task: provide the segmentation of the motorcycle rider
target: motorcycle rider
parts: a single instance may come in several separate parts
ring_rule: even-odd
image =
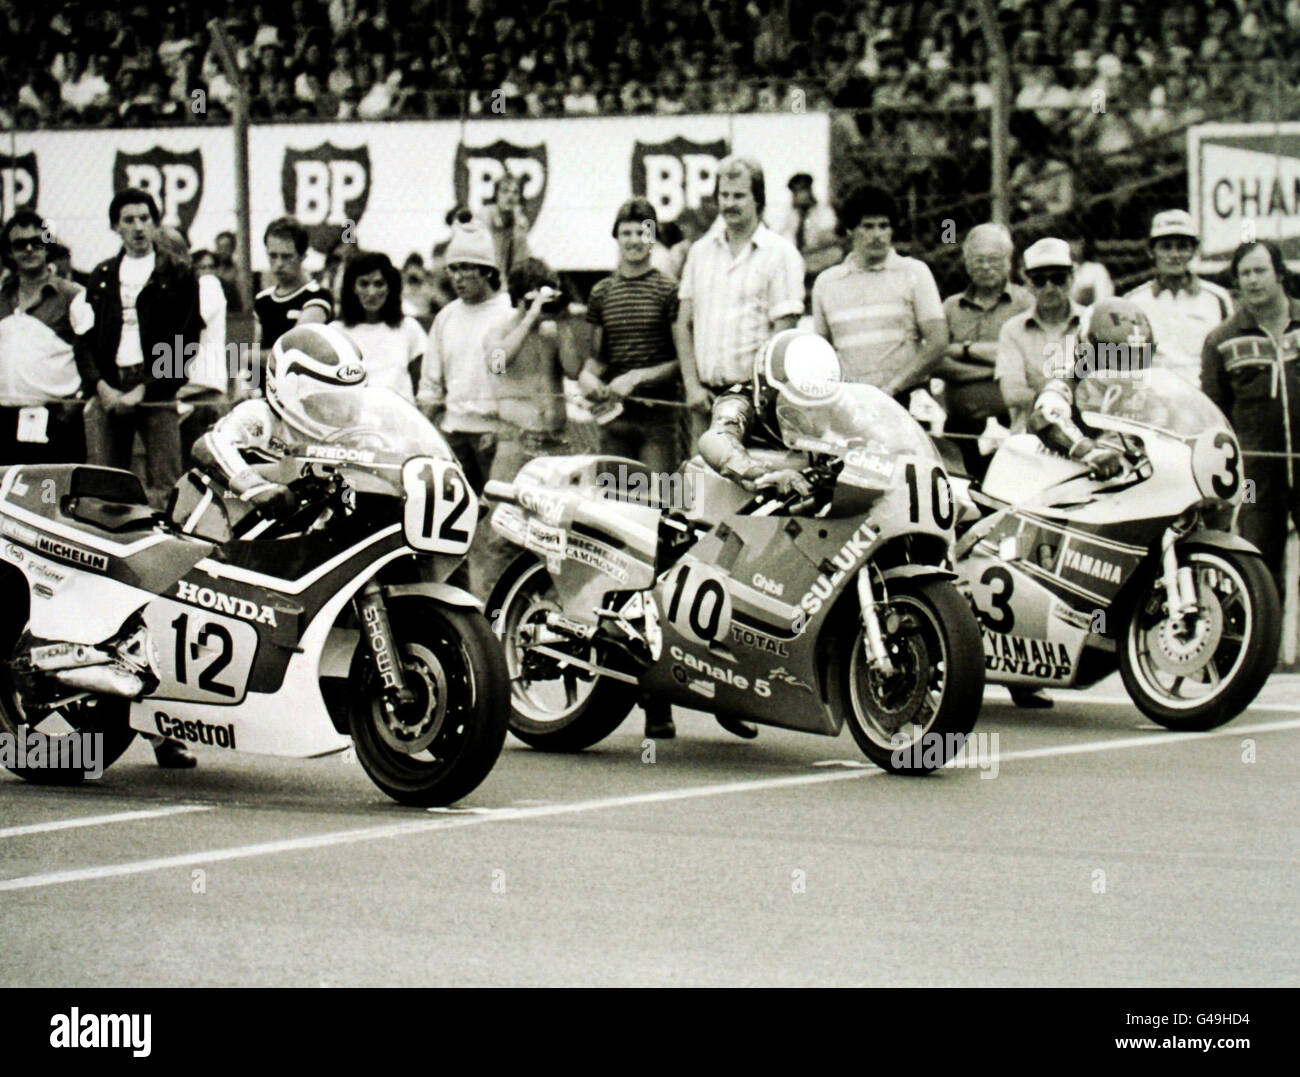
[[[751,492],[774,490],[784,497],[796,493],[803,497],[811,495],[812,487],[805,475],[790,467],[771,469],[750,455],[748,448],[785,449],[776,415],[778,405],[808,406],[822,401],[841,382],[841,368],[835,349],[823,336],[807,330],[787,329],[775,334],[755,360],[752,383],[732,386],[717,397],[713,405],[710,425],[697,443],[701,455],[712,468]],[[756,726],[722,714],[715,717],[723,728],[744,739],[757,738]]]
[[[309,324],[290,329],[274,343],[265,372],[265,399],[247,399],[231,410],[194,444],[194,461],[221,480],[234,497],[260,510],[267,517],[276,518],[295,507],[295,499],[287,486],[263,477],[244,460],[241,450],[253,449],[273,460],[291,444],[322,437],[333,429],[311,419],[302,407],[302,398],[313,389],[354,386],[366,380],[362,358],[344,333],[323,324]]]
[[[752,492],[774,489],[783,496],[812,494],[812,487],[805,476],[791,467],[770,469],[750,455],[748,448],[785,449],[775,413],[781,402],[796,408],[812,406],[823,401],[841,381],[841,366],[835,349],[825,338],[809,330],[789,329],[776,333],[755,360],[752,383],[732,386],[720,395],[713,405],[711,423],[697,445],[705,461],[714,469]]]
[[[1145,313],[1137,304],[1125,299],[1106,299],[1092,307],[1088,329],[1075,356],[1068,356],[1035,399],[1028,427],[1049,449],[1086,464],[1094,477],[1103,480],[1115,477],[1123,470],[1124,456],[1118,449],[1095,441],[1083,420],[1076,402],[1076,389],[1083,379],[1092,376],[1115,377],[1148,369],[1156,346],[1151,324]]]

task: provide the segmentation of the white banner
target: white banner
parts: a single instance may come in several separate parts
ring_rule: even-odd
[[[1205,124],[1188,129],[1189,176],[1191,212],[1201,239],[1202,259],[1218,267],[1227,261],[1236,245],[1255,238],[1277,241],[1293,268],[1300,259],[1300,123],[1286,123]]]
[[[827,199],[829,121],[826,113],[544,119],[260,125],[250,129],[251,222],[254,269],[265,268],[261,234],[273,218],[291,213],[307,224],[321,253],[346,230],[362,247],[384,251],[398,263],[413,251],[428,258],[434,244],[446,237],[445,214],[459,202],[478,210],[505,169],[522,177],[531,249],[559,269],[606,269],[617,255],[610,231],[619,204],[635,193],[650,197],[665,224],[712,193],[718,160],[729,151],[755,157],[767,173],[767,222],[778,227],[789,208],[788,179],[798,171],[812,174],[818,198]],[[18,133],[0,144],[0,193],[6,218],[16,208],[33,205],[50,220],[81,270],[116,253],[120,245],[108,225],[107,208],[114,191],[127,186],[144,187],[157,197],[166,222],[187,232],[193,247],[213,247],[218,232],[235,229],[233,134],[230,127]]]

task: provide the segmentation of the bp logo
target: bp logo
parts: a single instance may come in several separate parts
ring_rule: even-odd
[[[0,155],[0,210],[6,219],[19,209],[36,209],[39,191],[37,162],[35,152],[14,156]]]
[[[159,207],[163,225],[178,229],[187,235],[196,215],[203,195],[203,161],[200,149],[179,153],[159,146],[137,154],[118,151],[115,156],[113,171],[113,186],[115,192],[131,187],[143,190],[152,196]]]
[[[718,164],[728,154],[728,143],[723,139],[702,143],[679,137],[666,142],[651,144],[637,142],[632,153],[631,186],[634,194],[646,197],[655,208],[661,223],[676,220],[685,209],[697,209],[704,198],[713,194]]]
[[[488,146],[477,148],[458,144],[454,168],[454,193],[458,204],[464,204],[476,215],[492,197],[497,183],[507,172],[520,180],[524,211],[530,223],[536,221],[541,211],[547,187],[548,171],[546,144],[530,148],[517,146],[502,140]]]
[[[368,146],[342,150],[329,142],[304,150],[287,147],[282,166],[282,195],[286,212],[295,217],[307,227],[312,248],[327,254],[347,226],[359,224],[365,212],[371,187],[371,164]]]

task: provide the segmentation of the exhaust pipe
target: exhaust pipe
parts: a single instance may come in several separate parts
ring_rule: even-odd
[[[109,665],[96,665],[52,672],[51,676],[60,683],[78,689],[103,694],[129,698],[135,698],[142,694],[144,687],[142,679],[135,674]]]

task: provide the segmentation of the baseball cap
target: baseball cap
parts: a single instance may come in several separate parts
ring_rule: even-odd
[[[1153,240],[1159,238],[1173,236],[1180,236],[1200,240],[1190,215],[1186,210],[1174,209],[1157,213],[1153,219],[1149,238]]]
[[[801,172],[793,175],[788,182],[788,189],[793,191],[799,188],[806,188],[811,189],[813,186],[813,177],[807,173]]]
[[[1024,267],[1027,272],[1042,268],[1056,267],[1073,268],[1073,263],[1069,245],[1065,240],[1057,238],[1044,238],[1031,245],[1024,253]]]

